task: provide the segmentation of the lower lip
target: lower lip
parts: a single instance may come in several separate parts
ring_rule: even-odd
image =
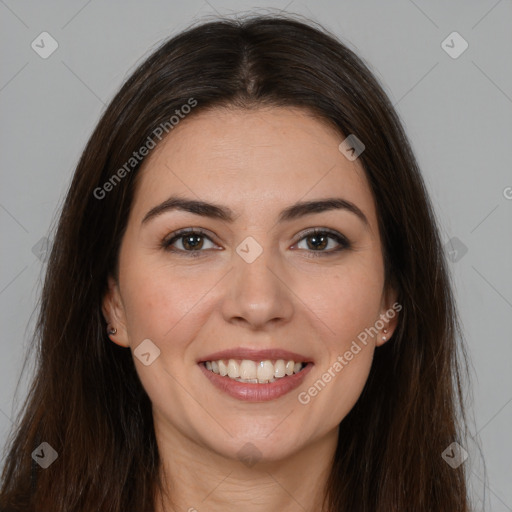
[[[213,385],[222,391],[239,400],[251,402],[264,402],[273,400],[285,395],[298,387],[302,382],[313,366],[313,363],[307,363],[305,367],[299,372],[290,376],[277,379],[273,382],[264,384],[248,383],[239,382],[228,377],[221,376],[207,369],[202,362],[199,366],[205,375]]]

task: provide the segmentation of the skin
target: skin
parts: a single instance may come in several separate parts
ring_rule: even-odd
[[[350,347],[364,329],[374,325],[396,300],[395,290],[384,289],[384,266],[374,201],[360,161],[350,161],[337,149],[344,136],[317,118],[297,108],[271,108],[251,110],[216,109],[185,118],[147,158],[142,169],[120,251],[118,281],[111,277],[103,305],[104,316],[117,330],[110,340],[133,351],[143,340],[150,339],[162,352],[148,367],[134,356],[137,373],[152,402],[156,437],[172,502],[164,496],[165,507],[156,510],[232,511],[320,511],[324,487],[337,441],[338,426],[357,401],[367,380],[375,348],[384,343],[381,333],[368,339],[367,345],[305,406],[298,401],[298,393],[309,389]],[[206,379],[196,361],[216,351],[243,346],[256,349],[281,348],[305,355],[315,363],[301,387],[275,400],[253,403],[240,401],[221,392]],[[168,211],[142,224],[145,213],[172,195],[228,206],[236,215],[233,223],[176,210]],[[329,198],[339,196],[356,204],[368,219],[369,227],[348,210],[331,210],[280,223],[276,221],[281,210],[295,202]],[[199,258],[187,257],[189,253],[165,252],[160,242],[177,230],[190,227],[207,229]],[[329,228],[348,237],[352,247],[327,254],[340,245],[330,237],[328,246],[316,250],[300,232],[308,228]],[[254,238],[264,251],[253,263],[247,263],[235,250],[248,235]],[[248,442],[258,449],[254,466],[244,464],[237,452]],[[386,324],[388,340],[396,327],[397,315]],[[174,249],[186,251],[184,238],[174,241]]]

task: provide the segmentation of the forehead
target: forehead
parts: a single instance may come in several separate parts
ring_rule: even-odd
[[[254,110],[218,108],[204,112],[198,112],[180,122],[146,159],[139,175],[132,213],[142,217],[146,210],[173,194],[180,194],[195,199],[225,204],[241,215],[251,213],[251,207],[264,207],[267,212],[300,200],[304,201],[327,197],[339,196],[356,203],[366,214],[371,224],[376,222],[373,198],[363,169],[358,160],[350,161],[339,151],[338,146],[345,137],[327,123],[303,110],[292,108],[263,108]]]

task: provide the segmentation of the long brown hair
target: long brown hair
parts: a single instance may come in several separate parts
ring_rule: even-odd
[[[329,511],[382,512],[412,510],[416,512],[464,512],[469,510],[464,463],[455,470],[440,455],[455,440],[464,446],[466,423],[463,400],[463,371],[467,369],[466,355],[436,219],[414,156],[400,122],[385,93],[363,61],[325,29],[290,16],[278,15],[215,20],[192,27],[165,42],[133,73],[107,107],[82,154],[63,205],[47,268],[34,340],[37,348],[37,371],[24,406],[12,431],[2,478],[0,509],[17,511],[87,512],[96,511],[123,512],[153,511],[160,463],[154,432],[150,401],[139,380],[130,352],[112,343],[107,337],[101,304],[109,274],[115,274],[118,252],[132,202],[140,161],[125,167],[137,150],[191,98],[196,102],[190,117],[208,108],[229,107],[287,106],[305,108],[336,128],[342,137],[353,133],[367,146],[360,157],[374,196],[384,254],[386,284],[394,283],[402,309],[394,337],[376,350],[370,374],[360,399],[340,424],[339,439],[326,492],[326,507]],[[45,470],[36,465],[30,454],[44,441],[58,452],[58,460]]]

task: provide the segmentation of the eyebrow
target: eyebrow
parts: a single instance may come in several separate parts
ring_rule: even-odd
[[[235,218],[234,212],[228,207],[197,200],[188,199],[176,196],[171,196],[165,201],[149,210],[142,220],[142,224],[146,223],[150,220],[168,211],[179,210],[214,219],[217,219],[228,222],[233,222]],[[279,215],[278,222],[284,222],[294,220],[307,215],[333,210],[344,210],[354,214],[369,228],[369,221],[362,211],[353,203],[343,198],[326,198],[326,199],[295,203],[281,211]]]

